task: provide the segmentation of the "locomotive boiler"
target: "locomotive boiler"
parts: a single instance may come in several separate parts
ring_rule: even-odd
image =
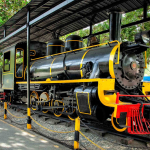
[[[147,51],[147,46],[139,39],[143,36],[141,34],[136,36],[136,43],[126,42],[120,43],[121,19],[121,13],[118,11],[112,11],[110,14],[110,42],[99,44],[100,43],[91,44],[87,48],[83,48],[83,41],[80,36],[74,35],[67,37],[65,43],[58,39],[51,40],[47,45],[47,49],[44,48],[45,44],[38,42],[31,42],[30,53],[32,60],[30,63],[30,75],[31,105],[33,110],[40,110],[44,113],[51,112],[56,116],[67,115],[72,121],[78,116],[87,120],[97,121],[104,124],[111,116],[111,123],[115,130],[122,132],[128,128],[128,132],[131,134],[150,134],[148,127],[150,117],[149,100],[146,95],[150,92],[150,83],[141,83],[144,75],[144,70],[146,67],[146,60],[144,57],[143,53]],[[26,49],[26,43],[20,43],[13,47],[12,48],[10,53],[7,48],[4,52],[3,83],[1,90],[6,92],[10,103],[26,103],[26,93],[27,89],[26,74],[26,56],[24,52]],[[23,61],[21,65],[18,61],[21,57]],[[135,128],[137,124],[139,128]],[[15,56],[13,60],[13,55]]]

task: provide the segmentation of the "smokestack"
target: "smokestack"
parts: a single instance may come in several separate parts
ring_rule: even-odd
[[[121,27],[121,22],[122,14],[121,10],[111,10],[109,14],[109,30],[110,36],[109,34],[110,38],[110,42],[111,41],[117,40],[120,41]]]

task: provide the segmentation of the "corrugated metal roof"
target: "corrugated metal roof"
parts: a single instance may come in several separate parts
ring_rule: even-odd
[[[75,31],[86,27],[89,26],[91,20],[94,14],[95,14],[95,19],[93,20],[93,24],[106,20],[109,17],[107,12],[113,7],[120,8],[125,12],[129,12],[143,7],[144,3],[144,0],[75,0],[75,1],[71,3],[66,7],[62,8],[64,9],[59,9],[59,11],[53,13],[45,19],[38,23],[33,25],[31,29],[31,40],[43,42],[46,42],[53,38],[52,33],[53,31],[60,32],[61,37],[62,36]],[[61,3],[66,0],[32,0],[28,5],[23,8],[10,19],[1,27],[0,28],[0,35],[1,39],[3,38],[4,34],[4,26],[7,26],[6,35],[8,35],[18,29],[22,26],[26,24],[27,17],[26,19],[27,8],[30,7],[31,13],[31,20],[35,19],[35,18]],[[24,30],[14,37],[4,42],[0,45],[0,48],[3,48],[17,42],[25,41],[26,39],[26,31]]]

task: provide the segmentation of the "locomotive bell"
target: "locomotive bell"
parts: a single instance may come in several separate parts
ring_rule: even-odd
[[[59,53],[64,52],[64,42],[62,40],[56,39],[52,39],[54,40],[50,40],[47,45],[47,54],[46,52],[47,56],[50,55],[51,55]]]
[[[71,35],[67,37],[65,41],[65,47],[66,51],[68,51],[81,48],[83,47],[83,41],[81,37],[77,35]]]

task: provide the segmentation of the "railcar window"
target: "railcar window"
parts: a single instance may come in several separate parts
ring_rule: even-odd
[[[17,48],[16,51],[16,55],[15,59],[16,57],[15,61],[16,67],[15,65],[16,71],[15,70],[16,73],[16,78],[22,78],[23,76],[24,62],[24,50],[20,48]]]
[[[34,50],[30,50],[30,56],[35,56],[36,55],[36,51]]]
[[[4,64],[3,71],[6,72],[10,71],[10,51],[6,52],[4,54]]]

